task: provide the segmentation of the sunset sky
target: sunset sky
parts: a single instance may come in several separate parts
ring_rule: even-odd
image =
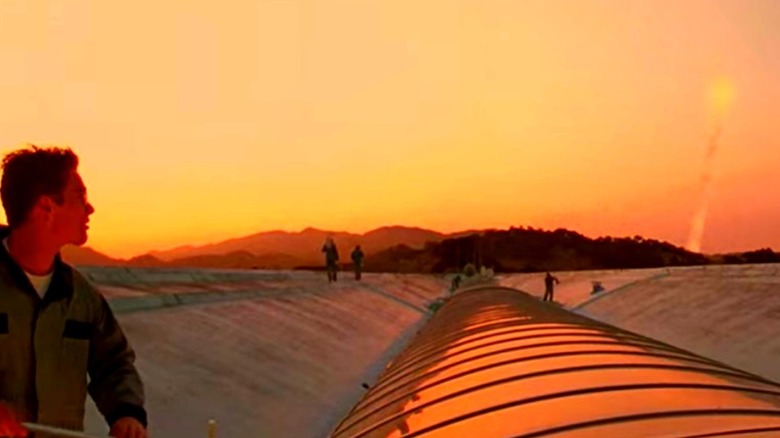
[[[88,245],[111,256],[125,257],[184,244],[201,244],[267,230],[298,231],[307,227],[360,232],[395,223],[444,231],[526,225],[577,230],[589,236],[638,234],[686,246],[695,216],[703,216],[701,250],[707,252],[780,247],[780,2],[772,0],[424,0],[314,0],[198,1],[2,0],[0,4],[0,153],[28,144],[71,146],[81,157],[81,170],[94,208]],[[703,212],[705,157],[717,119],[722,119],[722,133],[715,148],[710,199]]]

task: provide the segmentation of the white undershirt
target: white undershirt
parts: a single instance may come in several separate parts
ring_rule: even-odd
[[[40,297],[43,298],[51,282],[53,272],[42,276],[36,275],[31,274],[23,270],[27,276]],[[10,250],[8,244],[8,238],[3,239],[3,244],[10,255]]]

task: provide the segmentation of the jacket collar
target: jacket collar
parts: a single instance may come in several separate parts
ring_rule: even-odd
[[[73,273],[71,267],[62,261],[60,254],[56,254],[51,282],[47,291],[44,297],[44,301],[53,301],[62,298],[68,298],[72,296],[73,292]],[[0,262],[6,269],[16,286],[40,299],[39,295],[31,283],[24,271],[8,252],[4,245],[0,244]],[[10,235],[10,228],[6,226],[0,226],[0,242]]]

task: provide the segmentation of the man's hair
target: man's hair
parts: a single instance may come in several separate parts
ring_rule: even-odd
[[[56,202],[61,204],[64,200],[64,190],[68,181],[69,173],[78,167],[78,156],[69,148],[59,148],[55,147],[41,148],[31,144],[29,147],[8,153],[3,159],[2,165],[3,173],[0,182],[0,197],[10,227],[18,226],[26,220],[29,213],[41,196],[52,196]]]

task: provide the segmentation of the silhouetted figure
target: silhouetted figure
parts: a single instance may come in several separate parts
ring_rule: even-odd
[[[147,413],[145,409],[143,384],[135,366],[135,354],[111,308],[99,290],[81,272],[61,260],[60,249],[67,244],[82,246],[88,239],[88,224],[94,209],[88,200],[86,187],[78,171],[79,158],[71,149],[29,147],[6,154],[2,160],[3,173],[0,182],[0,196],[9,225],[0,227],[0,372],[0,408],[10,409],[18,422],[30,421],[79,431],[83,430],[85,401],[88,393],[106,420],[113,438],[146,438]],[[53,436],[49,434],[36,434],[39,438]],[[7,436],[1,429],[0,436]]]
[[[355,277],[356,280],[359,281],[361,280],[361,276],[363,265],[364,254],[359,244],[354,249],[351,254],[351,258],[353,262]]]
[[[337,282],[337,277],[338,263],[339,257],[337,248],[332,238],[328,237],[326,240],[322,248],[322,251],[325,255],[326,268],[329,282]]]
[[[548,272],[547,272],[544,280],[545,282],[545,295],[544,293],[543,301],[553,301],[554,289],[554,284],[559,283],[559,280]],[[548,299],[549,296],[549,300]]]
[[[461,278],[460,274],[459,274],[454,277],[453,277],[450,290],[453,291],[454,291],[459,287],[461,282]]]

